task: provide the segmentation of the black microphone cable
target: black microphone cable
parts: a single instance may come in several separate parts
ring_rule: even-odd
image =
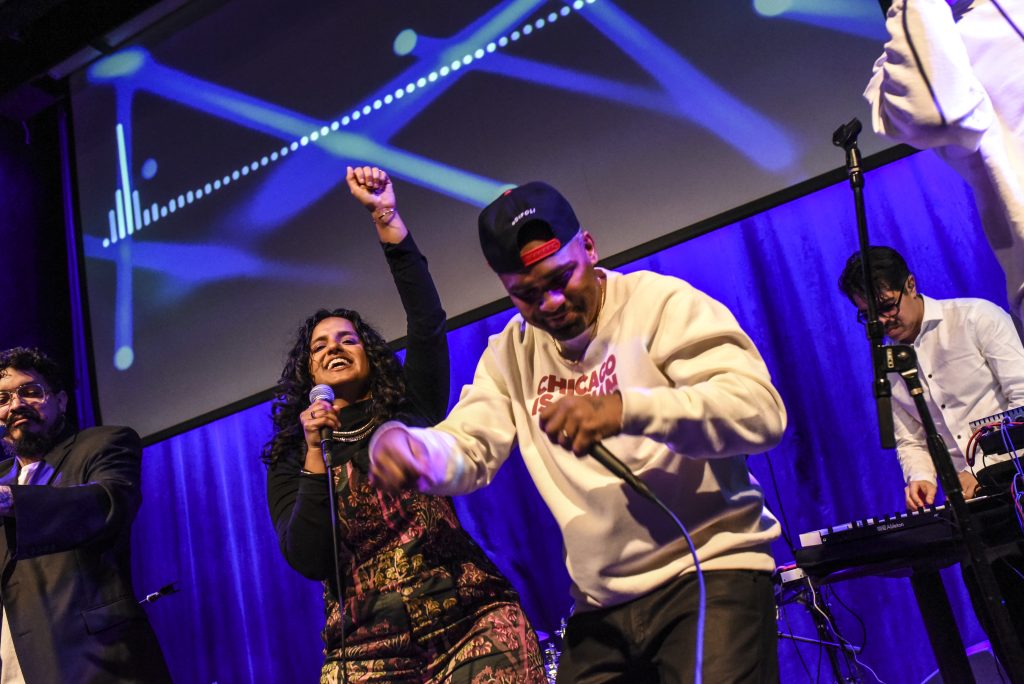
[[[702,684],[702,674],[706,612],[706,591],[704,578],[697,553],[687,529],[678,516],[651,491],[649,487],[632,472],[628,467],[600,442],[595,442],[588,453],[603,466],[622,480],[642,496],[652,502],[669,516],[677,525],[686,541],[693,560],[699,588],[697,635],[696,636],[694,684]]]

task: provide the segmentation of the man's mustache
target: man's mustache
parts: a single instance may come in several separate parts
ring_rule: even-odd
[[[14,422],[20,418],[24,418],[33,422],[41,422],[41,418],[38,413],[30,407],[18,407],[9,413],[4,423],[8,430],[12,428]]]

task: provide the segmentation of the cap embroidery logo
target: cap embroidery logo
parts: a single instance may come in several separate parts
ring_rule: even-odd
[[[532,215],[536,213],[536,208],[530,208],[523,211],[514,217],[511,221],[511,225],[514,226],[521,220],[526,217]]]

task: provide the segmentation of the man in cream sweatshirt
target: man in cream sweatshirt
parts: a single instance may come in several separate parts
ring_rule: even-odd
[[[748,472],[744,456],[774,447],[787,424],[783,403],[755,346],[723,305],[679,279],[642,271],[626,275],[596,267],[598,256],[592,235],[582,229],[569,203],[552,187],[536,181],[506,192],[481,212],[479,227],[483,252],[520,312],[489,342],[473,378],[448,418],[434,429],[410,428],[394,423],[380,429],[371,446],[372,475],[384,489],[411,487],[443,495],[469,493],[489,483],[516,443],[540,493],[561,528],[575,602],[558,671],[559,682],[587,681],[598,673],[620,673],[626,682],[654,674],[662,681],[693,681],[698,610],[698,586],[690,548],[671,519],[587,454],[598,440],[614,453],[679,517],[691,535],[707,584],[707,620],[702,672],[707,681],[777,681],[778,671],[769,543],[779,535],[779,524],[764,507],[763,494]]]

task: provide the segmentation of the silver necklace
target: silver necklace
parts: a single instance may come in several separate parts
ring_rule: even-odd
[[[335,430],[332,433],[332,440],[345,443],[357,442],[367,437],[380,423],[380,419],[375,416],[370,419],[366,424],[355,429],[347,431]]]

